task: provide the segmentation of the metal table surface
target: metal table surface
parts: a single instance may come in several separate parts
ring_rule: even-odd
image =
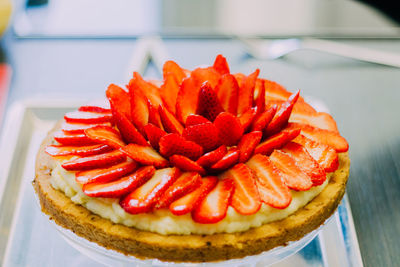
[[[246,55],[243,45],[239,41],[228,39],[167,39],[163,41],[171,58],[184,67],[192,68],[200,64],[211,64],[216,54],[223,53],[227,58],[233,72],[248,73],[256,68],[261,68],[260,76],[277,81],[293,91],[299,88],[303,95],[311,95],[321,99],[328,105],[342,134],[350,142],[351,172],[347,190],[352,210],[364,266],[399,266],[400,260],[400,163],[400,69],[361,62],[313,51],[296,51],[282,59],[271,61],[261,61]],[[61,39],[16,39],[9,33],[0,43],[13,70],[13,77],[7,106],[18,100],[29,98],[54,97],[91,99],[101,97],[108,83],[126,83],[126,69],[129,65],[129,60],[136,44],[136,39],[77,39],[73,40]],[[361,41],[351,40],[347,42],[392,51],[400,52],[400,40],[377,40]],[[150,68],[146,74],[157,77],[160,73]]]

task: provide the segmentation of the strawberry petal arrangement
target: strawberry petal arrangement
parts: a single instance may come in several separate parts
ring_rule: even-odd
[[[111,83],[106,92],[109,105],[102,106],[94,105],[81,106],[77,111],[66,113],[63,122],[52,135],[52,143],[45,146],[44,151],[60,164],[64,171],[74,175],[76,184],[88,198],[115,199],[124,212],[133,215],[152,214],[162,209],[176,217],[189,216],[194,223],[212,226],[224,220],[231,209],[241,216],[255,216],[264,205],[276,210],[286,210],[291,204],[294,194],[307,191],[327,184],[331,174],[338,170],[340,163],[339,156],[348,150],[348,143],[339,133],[335,121],[329,114],[317,111],[303,100],[299,91],[291,93],[275,82],[260,78],[258,69],[247,76],[241,73],[231,74],[226,59],[218,54],[213,65],[191,71],[182,68],[173,61],[165,62],[163,69],[163,82],[145,81],[136,71],[125,89]]]

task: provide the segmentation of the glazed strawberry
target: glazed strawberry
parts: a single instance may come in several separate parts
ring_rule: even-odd
[[[225,74],[219,79],[218,83],[215,88],[215,91],[221,104],[223,109],[228,112],[233,113],[231,114],[235,115],[237,114],[238,102],[239,86],[234,76],[229,74]]]
[[[133,77],[130,81],[128,86],[129,90],[129,91],[134,90],[140,90],[144,95],[147,99],[149,99],[152,104],[156,107],[157,107],[162,104],[162,100],[160,95],[159,88],[153,84],[144,80],[138,72],[133,72]]]
[[[183,130],[182,137],[186,139],[187,140],[192,141],[203,147],[204,151],[207,152],[212,150],[219,146],[219,131],[213,123],[209,122],[208,122],[187,127]]]
[[[157,168],[163,168],[168,166],[169,162],[164,158],[155,150],[149,146],[143,146],[136,144],[131,144],[133,143],[121,148],[120,150],[129,157],[138,162],[144,165],[152,165],[156,167]]]
[[[202,167],[196,162],[192,160],[187,157],[180,155],[174,155],[170,157],[170,161],[172,165],[178,168],[183,171],[192,172],[197,172],[203,175],[206,173],[203,167]]]
[[[219,134],[220,142],[228,146],[236,145],[242,136],[244,131],[239,119],[230,113],[224,112],[218,115],[214,122],[214,124],[217,128],[219,130]]]
[[[120,87],[114,84],[111,84],[106,91],[106,95],[110,103],[111,108],[113,113],[113,108],[118,110],[118,112],[123,114],[130,122],[131,120],[131,110],[129,93]]]
[[[138,166],[136,162],[129,160],[124,162],[105,168],[89,170],[77,172],[75,175],[75,179],[78,183],[82,184],[93,183],[100,183],[107,182],[115,180],[136,170]]]
[[[274,105],[270,107],[267,110],[261,113],[257,116],[256,117],[252,124],[251,129],[251,131],[261,131],[265,130],[265,129],[271,121],[276,113],[277,107],[278,106]]]
[[[244,78],[244,79],[241,84],[239,89],[238,106],[237,114],[241,115],[242,114],[252,107],[253,101],[254,90],[256,81],[259,74],[259,69],[257,69],[257,70],[248,76]]]
[[[176,102],[176,115],[180,122],[185,124],[187,117],[191,114],[195,114],[197,108],[198,96],[200,89],[200,85],[197,87],[193,78],[194,77],[188,77],[183,80],[179,90]]]
[[[269,137],[264,141],[257,146],[254,151],[255,154],[259,154],[268,155],[273,152],[274,149],[278,149],[283,147],[284,146],[289,142],[295,138],[300,134],[300,130],[298,129],[294,129],[292,130],[286,130]]]
[[[179,170],[175,168],[163,168],[165,169],[156,170],[153,176],[144,184],[120,200],[120,204],[123,209],[127,212],[132,214],[136,214],[151,211],[154,206],[167,189],[173,184],[180,174]]]
[[[177,113],[176,112],[176,101],[180,87],[178,82],[173,73],[168,73],[164,78],[164,82],[161,87],[160,90],[160,94],[162,98],[163,102],[168,110],[173,114]]]
[[[189,193],[193,191],[200,186],[201,186],[202,182],[201,176],[195,172],[185,172],[167,189],[155,206],[155,208],[163,208],[167,207],[168,208],[171,203],[176,200]]]
[[[299,96],[299,98],[295,104],[294,105],[292,110],[292,114],[295,113],[301,115],[311,116],[317,113],[314,108],[305,102],[301,98],[301,96]],[[279,107],[284,103],[287,101],[279,100],[269,100],[266,102],[266,106],[268,107],[272,105],[276,105]]]
[[[210,167],[211,169],[212,170],[217,171],[221,171],[229,168],[237,163],[238,163],[239,159],[240,152],[239,151],[236,147],[231,147],[227,153],[218,161]]]
[[[192,212],[192,219],[196,222],[205,224],[209,224],[216,223],[220,221],[226,217],[227,209],[231,202],[231,198],[234,190],[234,185],[232,179],[222,179],[224,180],[219,180],[217,184],[200,203]]]
[[[111,113],[111,109],[109,108],[98,106],[87,105],[79,107],[78,111],[84,112],[88,112],[103,113]]]
[[[68,146],[50,145],[45,148],[46,153],[52,156],[65,156],[72,155],[83,156],[87,156],[99,154],[112,150],[112,147],[111,147],[107,145],[99,144],[94,144],[96,145],[86,146]]]
[[[210,176],[201,179],[202,183],[197,189],[191,192],[176,200],[169,205],[169,208],[172,213],[177,216],[186,214],[192,211],[205,197],[216,185],[219,182],[217,177]]]
[[[297,143],[293,142],[289,142],[285,147],[281,149],[284,153],[285,152],[290,155],[296,162],[299,168],[302,172],[310,177],[312,182],[314,186],[322,184],[326,179],[326,173],[316,160],[311,156],[303,146]]]
[[[281,175],[284,182],[288,187],[294,190],[301,191],[307,191],[312,187],[313,183],[311,177],[304,173],[302,171],[296,163],[296,160],[288,154],[283,152],[279,150],[276,150],[271,154],[270,159],[277,168],[281,171]]]
[[[72,171],[86,170],[90,169],[108,167],[119,163],[126,160],[126,155],[118,150],[115,150],[110,152],[81,158],[76,159],[63,163],[62,166],[65,170]]]
[[[163,75],[164,81],[166,80],[168,76],[172,76],[176,81],[179,85],[182,81],[186,76],[186,75],[184,71],[178,64],[173,61],[166,61],[163,66]]]
[[[165,108],[164,109],[163,105],[160,105],[158,109],[162,123],[162,124],[164,128],[167,132],[172,133],[182,134],[183,128],[182,124],[178,121],[176,117]]]
[[[72,111],[74,112],[69,112],[64,115],[64,118],[67,122],[72,123],[77,123],[92,124],[109,122],[113,119],[111,113],[98,113],[90,112]]]
[[[213,122],[218,115],[219,114],[224,111],[218,98],[217,95],[208,82],[204,82],[201,86],[199,93],[197,105],[196,113],[203,116],[209,120]]]
[[[223,145],[218,148],[201,156],[196,162],[203,167],[206,168],[210,167],[221,159],[224,158],[222,157],[228,153],[227,149],[225,145]]]
[[[258,187],[261,200],[268,205],[275,208],[282,209],[286,208],[291,203],[292,197],[289,188],[283,183],[283,179],[281,171],[275,166],[269,158],[260,154],[256,154],[245,164],[253,170],[257,180],[256,182]]]
[[[244,132],[248,132],[247,131],[253,122],[253,121],[256,117],[257,113],[257,108],[255,107],[249,109],[239,117],[240,122],[244,130]]]
[[[213,67],[218,73],[222,75],[227,74],[231,73],[230,72],[228,64],[226,58],[219,54],[216,58],[214,62]]]
[[[276,82],[264,79],[263,78],[266,95],[265,97],[267,102],[271,101],[272,100],[280,100],[285,101],[290,97],[291,93],[287,91],[284,87],[277,83]]]
[[[258,78],[256,84],[261,80],[260,85],[257,91],[257,97],[255,101],[255,105],[257,109],[257,113],[260,114],[264,112],[265,110],[265,105],[266,107],[265,100],[265,88],[263,80]],[[256,86],[257,88],[257,85]]]
[[[332,172],[336,170],[339,166],[338,156],[335,150],[331,147],[327,145],[319,143],[308,138],[301,134],[292,141],[300,144],[307,149],[308,153],[313,157],[326,172]]]
[[[129,87],[130,103],[131,111],[131,115],[132,121],[135,127],[143,134],[143,127],[148,124],[149,120],[149,112],[148,103],[147,105],[148,100],[137,83],[136,82],[132,82]]]
[[[262,136],[262,132],[260,131],[254,131],[247,134],[243,135],[238,145],[239,153],[240,153],[239,158],[239,162],[243,163],[247,161],[253,154],[254,150],[259,143],[260,143]]]
[[[196,114],[192,114],[187,117],[185,127],[187,127],[199,124],[210,122],[209,120],[200,115]]]
[[[116,149],[117,149],[126,145],[125,144],[119,132],[113,128],[105,126],[95,126],[95,127],[87,129],[85,131],[86,136],[90,139],[97,142],[98,143],[104,144],[112,147]]]
[[[186,140],[181,136],[177,134],[168,134],[160,138],[159,144],[160,148],[159,150],[162,155],[166,157],[169,157],[176,154],[185,156],[193,160],[198,159],[203,153],[203,148],[199,145],[191,141]]]
[[[164,129],[158,109],[159,108],[155,108],[151,102],[149,101],[151,100],[147,100],[147,103],[149,111],[149,123],[153,124],[160,128],[160,129]]]
[[[54,139],[59,143],[63,145],[75,146],[90,145],[96,144],[96,142],[95,142],[90,139],[83,133],[72,134],[67,132],[59,131],[55,133],[54,134]]]
[[[68,122],[63,121],[61,125],[61,130],[67,134],[84,134],[84,130],[90,128],[100,125],[103,126],[107,126],[111,127],[111,123],[92,124],[71,123],[66,123]]]
[[[232,168],[228,170],[224,176],[226,178],[231,178],[234,182],[234,187],[235,187],[232,198],[232,202],[231,204],[234,209],[241,214],[246,215],[250,215],[256,213],[261,207],[261,202],[258,190],[256,185],[256,181],[253,173],[249,167],[242,163],[239,163]]]
[[[338,134],[338,129],[335,121],[332,117],[332,116],[327,113],[323,112],[313,113],[298,113],[293,111],[289,119],[289,122],[301,123],[310,125],[314,127],[327,130],[337,132]]]
[[[291,95],[286,102],[285,102],[280,106],[271,122],[269,124],[267,128],[264,133],[267,135],[272,135],[277,133],[281,130],[287,125],[293,106],[296,102],[299,97],[299,95],[300,91],[295,92],[297,93]]]
[[[221,75],[212,67],[208,67],[206,68],[198,68],[193,71],[192,70],[191,76],[192,76],[196,86],[199,87],[205,82],[207,81],[213,89],[216,86]]]
[[[162,137],[167,134],[166,132],[154,125],[150,123],[144,127],[144,131],[146,132],[147,139],[148,139],[151,145],[154,149],[159,150],[159,142],[161,138]]]
[[[149,180],[153,175],[156,169],[152,166],[146,166],[139,169],[134,173],[114,181],[106,183],[91,183],[83,185],[82,190],[87,196],[93,197],[114,198],[118,198],[130,192]]]

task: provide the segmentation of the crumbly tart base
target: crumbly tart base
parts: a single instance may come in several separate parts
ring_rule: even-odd
[[[76,234],[109,249],[112,249],[127,255],[132,255],[138,258],[155,258],[166,261],[187,262],[198,262],[217,261],[244,257],[250,255],[255,255],[278,246],[284,245],[291,241],[297,240],[318,227],[336,210],[344,194],[349,173],[350,161],[347,152],[339,155],[339,168],[332,176],[327,186],[321,193],[305,206],[283,220],[275,221],[244,232],[228,234],[198,235],[163,235],[144,231],[114,223],[95,214],[83,207],[72,202],[64,193],[54,189],[50,183],[52,163],[53,159],[44,152],[45,147],[52,142],[53,132],[59,128],[59,123],[49,134],[43,142],[38,153],[36,161],[36,173],[33,185],[40,200],[42,211],[50,216],[58,225],[71,230]]]

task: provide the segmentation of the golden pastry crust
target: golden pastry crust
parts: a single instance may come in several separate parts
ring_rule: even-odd
[[[134,228],[114,223],[95,214],[80,205],[75,204],[62,192],[54,189],[50,183],[52,163],[53,159],[44,152],[45,147],[52,142],[54,131],[59,128],[59,123],[48,135],[40,147],[36,161],[36,173],[33,185],[40,200],[42,211],[50,216],[58,225],[70,229],[76,234],[109,249],[113,249],[122,253],[140,258],[155,258],[166,261],[189,262],[196,262],[215,261],[239,258],[250,255],[254,255],[299,239],[319,226],[336,210],[344,194],[349,173],[350,161],[347,152],[339,155],[340,166],[332,176],[327,186],[321,193],[305,206],[283,220],[275,221],[244,232],[228,234],[198,235],[164,235],[138,230]]]

